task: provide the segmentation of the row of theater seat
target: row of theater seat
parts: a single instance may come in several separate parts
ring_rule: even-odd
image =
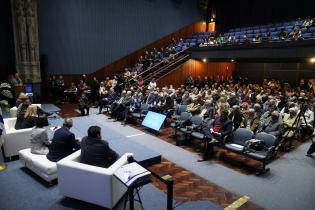
[[[230,29],[229,32],[237,32],[242,31],[255,30],[260,29],[260,30],[264,29],[275,28],[283,28],[302,25],[302,21],[298,21],[294,20],[292,21],[291,21],[280,23],[276,23],[264,25],[258,25],[250,27],[246,27]]]

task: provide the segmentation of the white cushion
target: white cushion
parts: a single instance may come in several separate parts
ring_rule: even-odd
[[[30,147],[30,137],[32,130],[32,128],[22,129],[16,130],[14,127],[16,122],[16,118],[5,118],[4,121],[5,132],[3,136],[3,145],[5,157],[10,157],[18,154],[19,151]]]
[[[68,197],[73,198],[105,207],[111,210],[127,191],[127,187],[119,180],[114,176],[114,172],[119,168],[129,162],[127,160],[129,155],[133,155],[130,153],[126,153],[122,156],[113,164],[108,168],[103,168],[95,166],[84,164],[79,162],[81,153],[81,150],[79,150],[57,162],[58,180],[58,185],[61,195]]]
[[[44,173],[49,174],[57,173],[57,167],[55,162],[51,162],[51,161],[47,159],[46,155],[42,155],[36,154],[31,153],[31,151],[29,147],[28,149],[20,150],[19,152],[19,156],[23,158],[25,162],[27,162],[35,167],[40,171]]]
[[[30,148],[26,149],[24,149],[19,151],[19,158],[21,163],[26,167],[44,179],[49,182],[57,178],[57,167],[55,162],[52,162],[47,159],[45,155],[32,154]]]

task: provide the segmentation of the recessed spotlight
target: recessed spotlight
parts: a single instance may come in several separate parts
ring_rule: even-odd
[[[313,63],[315,63],[315,57],[311,57],[313,58],[310,58],[310,62]]]
[[[231,62],[234,62],[234,59],[231,59]]]
[[[205,58],[201,60],[205,63],[207,62],[207,59]]]

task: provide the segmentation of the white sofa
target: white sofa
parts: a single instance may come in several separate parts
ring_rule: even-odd
[[[13,119],[13,117],[17,117],[17,107],[13,106],[15,107],[10,108],[10,115]],[[37,106],[40,108],[41,108],[41,104],[31,104]]]
[[[21,163],[26,167],[41,177],[45,180],[50,183],[53,180],[57,178],[57,166],[55,162],[52,162],[47,159],[45,155],[32,154],[30,148],[28,148],[19,151],[19,158]]]
[[[3,137],[3,142],[4,154],[6,158],[13,156],[18,155],[18,152],[23,149],[30,148],[30,137],[32,129],[33,128],[22,129],[16,130],[15,128],[16,118],[8,118],[4,119],[4,125],[5,131]]]
[[[73,198],[105,207],[111,209],[115,206],[117,202],[121,199],[126,192],[127,191],[127,187],[113,175],[115,171],[123,165],[128,163],[127,159],[128,155],[133,155],[130,153],[126,153],[121,157],[112,165],[108,168],[103,168],[85,164],[79,162],[80,158],[81,150],[78,151],[57,162],[58,184],[60,192],[64,196]]]

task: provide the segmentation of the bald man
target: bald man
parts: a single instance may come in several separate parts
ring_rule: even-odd
[[[73,124],[73,122],[71,118],[65,118],[63,125],[60,129],[56,130],[51,141],[51,144],[49,148],[49,153],[48,151],[47,157],[50,161],[55,162],[56,162],[67,156],[71,154],[75,151],[80,149],[80,146],[75,138],[75,136],[70,130]]]

